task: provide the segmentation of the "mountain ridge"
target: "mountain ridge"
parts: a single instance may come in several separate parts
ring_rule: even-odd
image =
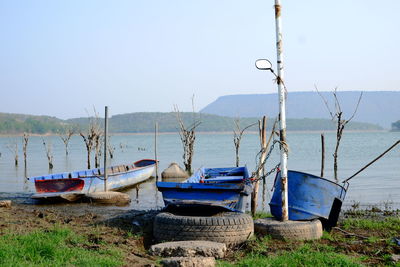
[[[199,111],[205,113],[231,117],[258,117],[265,115],[272,117],[277,116],[278,110],[278,96],[275,92],[270,94],[251,94],[229,95],[221,96]],[[399,106],[400,100],[400,91],[364,91],[359,107],[353,121],[364,122],[380,125],[388,130],[392,123],[400,118],[400,110]],[[303,92],[290,92],[287,97],[287,118],[297,119],[308,118],[315,118],[330,119],[329,112],[322,99],[317,92],[313,91]],[[349,118],[353,113],[360,95],[361,91],[338,91],[337,94],[345,118]],[[332,92],[322,91],[321,94],[328,102],[333,112],[334,110],[334,98]]]

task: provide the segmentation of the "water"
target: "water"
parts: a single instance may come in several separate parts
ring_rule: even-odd
[[[396,208],[400,208],[400,145],[352,180],[346,198],[345,206],[356,202],[362,205],[384,204]],[[22,137],[0,137],[0,192],[34,192],[34,185],[30,182],[26,182],[25,176],[35,176],[49,173],[46,153],[42,141],[42,137],[30,136],[27,152],[27,168],[25,172],[22,149]],[[345,132],[341,142],[339,153],[339,176],[341,181],[350,176],[386,149],[400,138],[400,133],[388,132]],[[194,170],[203,166],[212,167],[222,167],[233,166],[235,162],[233,135],[229,133],[198,133],[196,139],[194,160],[193,164]],[[312,174],[319,175],[321,162],[321,150],[320,133],[302,133],[288,132],[288,141],[290,149],[289,156],[289,169],[307,172]],[[114,157],[109,164],[118,164],[129,163],[144,158],[154,158],[154,136],[150,134],[138,134],[136,135],[118,135],[112,136],[110,142],[115,148]],[[45,136],[45,141],[52,144],[53,162],[54,166],[53,173],[86,169],[86,151],[81,136],[72,136],[69,147],[69,156],[65,155],[64,145],[59,136]],[[158,156],[161,171],[172,162],[179,162],[182,166],[182,146],[178,134],[163,134],[158,137]],[[128,191],[132,198],[131,208],[140,209],[148,209],[162,206],[162,198],[157,192],[153,179],[138,186]],[[241,165],[246,164],[250,170],[254,170],[256,162],[256,155],[259,150],[259,139],[257,134],[247,132],[241,141],[240,158]],[[326,152],[325,157],[325,177],[333,180],[333,151],[335,143],[335,133],[325,133]],[[14,167],[14,153],[6,147],[16,142],[19,146],[19,167]],[[274,177],[268,177],[264,194],[264,199],[268,202],[271,196],[271,188]],[[279,151],[275,150],[272,154],[267,164],[267,170],[275,166],[279,159]],[[268,205],[262,202],[263,185],[260,189],[260,209],[268,210]]]

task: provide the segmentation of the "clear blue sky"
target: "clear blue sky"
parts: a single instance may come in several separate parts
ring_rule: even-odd
[[[104,105],[110,106],[110,114],[116,114],[143,111],[172,111],[174,103],[184,111],[191,110],[191,96],[195,94],[195,109],[199,110],[220,96],[230,94],[270,93],[277,91],[270,75],[256,70],[253,62],[258,58],[268,58],[276,62],[273,0],[236,1],[232,0],[170,1],[143,0],[139,1],[40,1],[0,0],[0,112],[24,113],[56,116],[62,118],[86,116],[86,110],[92,110],[93,105],[101,112]],[[400,90],[400,0],[348,0],[322,1],[312,0],[294,1],[282,0],[283,11],[284,55],[286,83],[290,91],[314,91],[314,83],[322,90],[329,90],[337,86],[342,90]]]

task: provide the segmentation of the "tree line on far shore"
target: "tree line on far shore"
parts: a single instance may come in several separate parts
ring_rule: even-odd
[[[64,120],[53,117],[0,113],[0,134],[21,134],[25,132],[33,134],[52,134],[65,132],[71,127],[84,130],[88,127],[90,118],[79,118]],[[155,122],[158,122],[160,132],[178,132],[175,114],[174,112],[138,112],[135,113],[116,115],[110,118],[109,123],[109,128],[111,133],[134,133],[153,132]],[[197,131],[202,132],[221,132],[225,131],[230,132],[234,123],[235,118],[199,113],[195,113],[203,122],[198,126]],[[335,123],[329,119],[315,119],[306,118],[302,119],[287,119],[287,129],[301,131],[327,131],[336,129]],[[382,130],[380,126],[368,123],[352,122],[348,126],[348,130]],[[181,112],[182,119],[185,123],[189,123],[193,117],[193,112]],[[258,118],[240,118],[244,126],[252,124],[258,121]],[[400,121],[392,124],[393,129],[400,129]],[[258,131],[257,127],[255,125],[247,130],[251,131]],[[275,119],[270,117],[270,121]],[[102,119],[99,124],[103,124]],[[271,122],[267,125],[271,126]]]
[[[397,121],[393,123],[392,124],[392,129],[390,130],[395,131],[400,131],[400,120]]]

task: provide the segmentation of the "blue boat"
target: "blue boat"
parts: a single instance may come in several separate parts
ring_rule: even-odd
[[[157,182],[158,190],[162,193],[164,202],[167,208],[174,207],[205,207],[210,206],[223,208],[232,211],[244,211],[245,198],[251,193],[251,183],[247,167],[229,167],[227,168],[202,168],[184,182]]]
[[[335,226],[339,215],[342,203],[344,200],[348,186],[348,184],[343,186],[326,179],[306,173],[288,170],[288,194],[289,220],[310,220],[318,218],[328,225]],[[269,205],[273,216],[278,219],[282,218],[281,178],[280,172],[278,172],[274,184],[274,192]]]

